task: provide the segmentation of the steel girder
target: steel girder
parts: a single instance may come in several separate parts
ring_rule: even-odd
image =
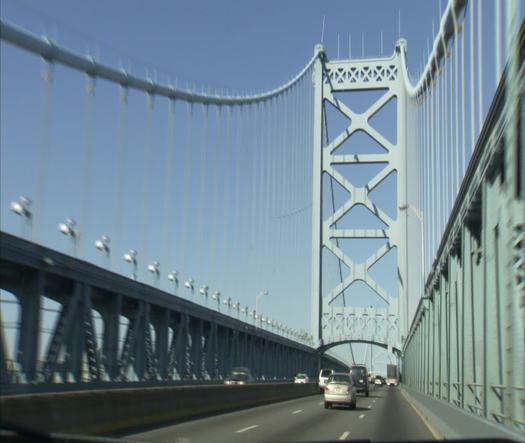
[[[0,232],[0,287],[14,295],[18,301],[19,319],[8,319],[12,323],[18,322],[14,355],[8,355],[3,327],[0,339],[0,361],[3,389],[8,387],[10,392],[18,392],[16,387],[25,385],[24,392],[42,385],[57,385],[63,383],[100,385],[105,382],[114,386],[134,382],[150,385],[168,382],[220,382],[234,366],[248,366],[259,380],[288,380],[297,372],[308,372],[313,378],[320,364],[320,356],[316,350],[242,321],[100,268],[6,233]],[[57,307],[54,324],[49,324],[50,317],[44,305],[45,298],[53,301]],[[325,355],[323,363],[343,370],[344,364]]]
[[[523,129],[525,122],[525,65],[523,61],[523,26],[520,47],[507,67],[490,109],[459,195],[426,284],[425,299],[421,301],[413,321],[403,357],[403,381],[411,387],[464,409],[477,416],[495,422],[522,437],[525,430],[525,301],[525,188],[524,179],[525,138]]]
[[[401,60],[404,55],[404,41],[400,41],[393,56],[387,59],[331,61],[321,56],[314,66],[314,124],[312,242],[313,257],[312,264],[312,332],[320,348],[334,342],[344,342],[365,341],[385,344],[389,348],[401,348],[402,339],[408,329],[407,320],[407,289],[406,217],[392,218],[370,200],[369,193],[393,172],[397,171],[397,204],[408,203],[406,172],[406,121],[405,112],[406,96],[401,69]],[[371,277],[369,269],[393,248],[397,249],[398,277],[398,295],[390,294]],[[336,308],[336,301],[344,296],[344,291],[357,281],[362,281],[386,303],[388,307],[367,309],[349,306],[347,302]],[[359,205],[366,208],[386,225],[387,229],[338,229],[337,224],[346,214]],[[386,243],[363,262],[359,263],[351,259],[339,246],[339,239],[379,239],[386,239]],[[367,134],[386,150],[383,154],[370,154],[339,155],[336,150],[358,130]],[[322,258],[323,250],[328,250],[349,269],[349,275],[327,293],[323,294],[323,275],[327,273]],[[370,119],[393,99],[396,99],[396,126],[397,140],[392,142],[369,123]],[[385,167],[363,186],[355,186],[333,166],[340,165],[353,165],[358,167],[373,163],[386,163]],[[351,110],[351,105],[338,98],[337,93],[344,91],[379,90],[384,90],[384,94],[362,113]],[[335,209],[327,216],[323,216],[324,175],[336,182],[349,193],[349,199],[340,207]],[[330,135],[329,141],[325,129],[327,116],[324,107],[328,102],[350,121],[349,126],[339,134]]]

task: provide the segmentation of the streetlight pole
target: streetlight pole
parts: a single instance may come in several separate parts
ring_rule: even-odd
[[[263,296],[269,296],[268,291],[261,291],[256,297],[256,306],[255,310],[256,316],[256,322],[255,326],[257,329],[257,320],[259,316],[259,307],[258,309],[259,299]]]

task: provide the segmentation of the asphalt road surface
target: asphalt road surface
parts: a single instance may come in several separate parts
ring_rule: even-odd
[[[375,441],[404,440],[432,440],[434,436],[398,388],[382,386],[371,389],[369,397],[358,396],[356,409],[338,408],[324,409],[323,395],[315,395],[194,420],[166,426],[145,432],[126,436],[126,439],[149,442],[192,443],[230,442],[234,443],[255,442],[302,442],[368,439]]]

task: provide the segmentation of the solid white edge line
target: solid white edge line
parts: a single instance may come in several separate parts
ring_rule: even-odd
[[[297,410],[292,412],[292,414],[297,414],[301,412],[303,412],[302,408],[301,410]]]
[[[344,432],[339,438],[339,440],[345,440],[350,434],[350,432],[348,431]]]
[[[404,397],[409,404],[418,415],[429,430],[432,434],[436,440],[443,440],[445,439],[443,435],[438,431],[437,431],[427,418],[413,403],[404,392],[403,389],[399,389]]]
[[[238,433],[242,433],[244,432],[258,427],[260,425],[253,425],[236,431],[234,432]]]

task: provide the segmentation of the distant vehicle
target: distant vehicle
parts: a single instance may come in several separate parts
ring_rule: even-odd
[[[329,377],[334,373],[334,369],[322,368],[319,374],[318,381],[318,386],[321,394],[323,392]]]
[[[362,365],[353,365],[350,369],[350,375],[352,376],[354,384],[358,393],[363,392],[368,398],[369,394],[368,374],[366,366]]]
[[[298,384],[305,383],[309,383],[310,380],[309,379],[308,375],[304,373],[298,373],[294,378],[294,383],[300,383]]]
[[[388,364],[387,367],[387,371],[386,384],[389,386],[397,386],[398,384],[398,380],[397,365],[392,364]]]
[[[224,384],[231,385],[237,384],[241,385],[248,384],[253,382],[253,378],[249,369],[245,367],[234,367],[224,381]]]
[[[376,385],[380,385],[384,384],[384,381],[382,377],[378,375],[377,375],[374,380],[374,384]]]
[[[357,397],[356,390],[353,384],[353,380],[351,375],[347,373],[333,373],[328,379],[327,383],[324,389],[324,407],[328,409],[332,407],[333,404],[339,404],[348,405],[352,409],[356,409]]]

